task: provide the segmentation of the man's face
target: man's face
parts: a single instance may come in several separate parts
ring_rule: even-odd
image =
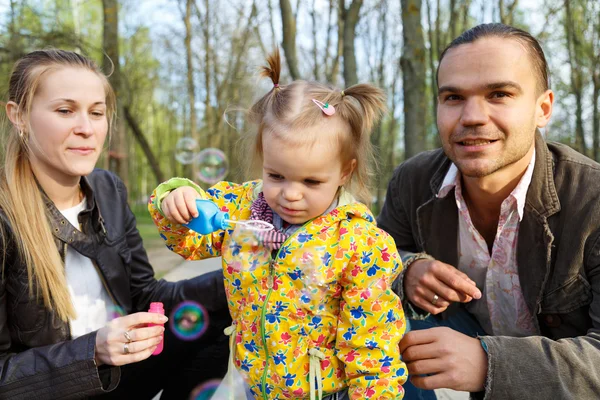
[[[437,113],[438,129],[445,154],[457,165],[463,176],[480,178],[515,168],[525,170],[533,150],[536,126],[544,126],[549,116],[543,109],[544,100],[550,95],[550,111],[552,100],[550,91],[537,95],[537,77],[530,56],[522,45],[517,40],[497,38],[484,38],[468,44],[461,45],[448,51],[440,64],[438,77],[439,101]]]

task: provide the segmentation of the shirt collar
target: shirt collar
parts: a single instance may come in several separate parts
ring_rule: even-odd
[[[522,220],[524,207],[526,199],[526,195],[532,179],[536,156],[535,147],[533,153],[533,154],[526,170],[520,181],[510,194],[516,201],[517,205],[517,210],[519,214],[519,219]],[[452,163],[443,180],[437,195],[438,198],[443,198],[447,196],[450,191],[458,185],[460,185],[460,172],[454,163]]]

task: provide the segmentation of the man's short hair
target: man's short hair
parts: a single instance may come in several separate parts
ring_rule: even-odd
[[[523,45],[529,54],[537,76],[538,84],[538,90],[540,94],[549,89],[549,80],[548,65],[542,48],[538,40],[526,31],[500,23],[490,23],[488,24],[481,24],[466,31],[456,38],[445,48],[440,57],[436,74],[436,78],[439,78],[439,67],[447,51],[451,49],[467,43],[472,43],[482,38],[493,37],[503,38],[516,40]]]

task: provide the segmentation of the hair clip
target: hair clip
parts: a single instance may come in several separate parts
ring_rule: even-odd
[[[335,108],[327,103],[322,103],[322,102],[315,99],[312,99],[313,102],[322,110],[325,115],[330,116],[334,114],[335,112]]]

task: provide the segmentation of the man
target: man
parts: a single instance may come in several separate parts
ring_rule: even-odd
[[[600,165],[564,145],[545,142],[537,129],[546,126],[551,116],[554,96],[548,85],[547,63],[538,41],[526,32],[499,23],[476,26],[453,41],[441,56],[438,71],[438,127],[443,149],[422,153],[399,165],[390,183],[378,224],[393,236],[404,260],[405,273],[395,284],[403,300],[413,331],[406,334],[399,346],[415,386],[424,389],[447,388],[473,392],[486,399],[600,399]]]

